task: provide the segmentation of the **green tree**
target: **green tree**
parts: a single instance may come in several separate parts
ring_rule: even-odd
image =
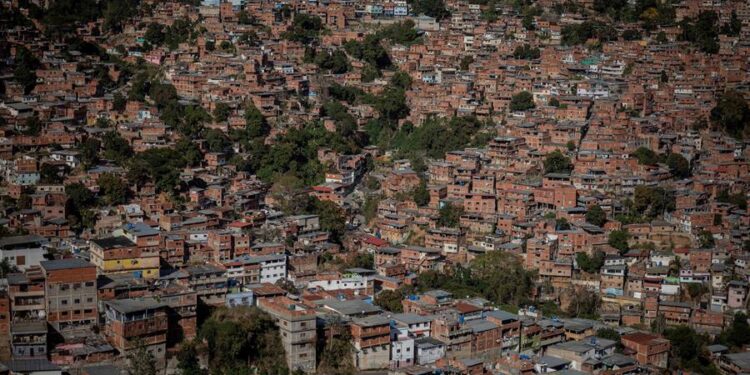
[[[243,9],[244,10],[240,10],[237,14],[238,23],[241,24],[246,25],[253,24],[254,22],[253,17],[249,15],[247,11]]]
[[[649,148],[644,147],[640,147],[631,155],[638,160],[639,164],[648,165],[656,165],[659,159],[657,154]]]
[[[681,178],[686,178],[690,176],[690,163],[682,155],[675,153],[670,153],[667,157],[666,162],[669,168],[671,173],[676,177]]]
[[[353,268],[374,269],[374,255],[369,253],[358,253],[347,262],[343,263],[340,270],[344,271],[347,269]]]
[[[622,37],[625,41],[628,41],[641,40],[642,36],[642,35],[639,30],[632,29],[628,29],[624,31],[623,30]]]
[[[736,206],[741,210],[746,210],[748,206],[747,198],[744,192],[739,192],[735,194],[729,194],[729,190],[722,190],[717,194],[716,199],[718,202],[732,204]]]
[[[137,15],[138,9],[139,1],[135,0],[123,0],[119,1],[107,1],[103,14],[104,18],[103,29],[118,32],[121,32],[123,23],[129,18]]]
[[[272,317],[255,307],[237,307],[233,308],[221,307],[214,311],[201,327],[199,333],[199,339],[205,341],[208,360],[213,373],[224,374],[255,373],[273,375],[280,375],[288,373],[285,356],[285,351],[277,328]]]
[[[462,58],[459,65],[459,68],[464,71],[468,71],[470,66],[474,61],[473,57],[469,55],[467,55]]]
[[[598,292],[592,291],[585,288],[574,288],[571,292],[571,299],[566,311],[568,315],[588,319],[594,319],[598,318],[598,310],[601,303],[601,300]]]
[[[607,219],[606,213],[604,211],[599,205],[592,205],[588,210],[585,217],[586,221],[591,224],[601,227],[606,223]]]
[[[405,118],[409,113],[409,109],[406,103],[406,99],[404,90],[397,88],[390,87],[385,90],[383,94],[377,97],[374,104],[374,107],[379,113],[382,118],[389,121],[395,122],[400,119]]]
[[[40,65],[38,58],[24,46],[17,46],[14,62],[15,67],[13,73],[14,80],[24,87],[24,93],[28,94],[33,90],[36,85],[37,76],[36,75],[36,70]]]
[[[593,258],[584,252],[580,252],[576,254],[576,262],[579,268],[584,271],[588,273],[598,273],[604,263],[604,254],[600,251],[595,252]]]
[[[116,132],[112,131],[105,134],[102,138],[103,155],[106,159],[115,161],[118,165],[122,164],[133,155],[133,150],[129,143]]]
[[[392,63],[388,54],[382,44],[380,34],[371,34],[366,36],[362,42],[360,42],[353,40],[347,41],[344,45],[346,52],[355,58],[369,64],[373,67],[379,70],[384,68],[391,67]]]
[[[378,39],[385,39],[389,40],[393,43],[407,46],[419,41],[419,34],[415,26],[415,24],[412,20],[408,19],[404,21],[393,23],[382,28],[375,34]]]
[[[570,173],[573,169],[573,165],[570,159],[564,155],[559,150],[555,150],[547,155],[543,162],[544,166],[544,174],[553,173]]]
[[[365,218],[366,222],[369,223],[376,217],[377,213],[378,206],[381,200],[380,195],[367,195],[364,203],[362,209],[362,213]]]
[[[189,159],[196,151],[195,145],[191,141],[180,140],[174,148],[161,148],[149,149],[141,153],[136,154],[128,163],[128,168],[127,179],[133,184],[140,185],[148,181],[153,181],[159,191],[171,193],[180,185],[179,176],[181,169],[188,165]]]
[[[286,39],[303,43],[304,44],[308,44],[318,39],[321,30],[323,30],[323,23],[319,16],[297,13],[294,17],[291,27],[281,35]]]
[[[525,45],[520,45],[515,48],[513,55],[516,59],[523,59],[530,60],[539,58],[541,54],[539,48],[532,47],[528,44],[523,44]]]
[[[555,229],[558,231],[566,231],[571,229],[571,225],[570,224],[566,218],[561,218],[556,220]]]
[[[136,350],[132,351],[127,357],[129,363],[128,370],[130,375],[157,375],[156,362],[152,354],[147,349],[145,343],[141,342],[136,345],[137,346]]]
[[[534,108],[535,106],[533,99],[533,95],[527,91],[523,91],[516,94],[511,97],[510,109],[513,111],[525,111]]]
[[[701,11],[698,15],[696,19],[688,18],[683,19],[679,24],[682,31],[680,39],[691,42],[701,50],[701,51],[712,54],[718,53],[719,49],[719,33],[718,16],[716,12],[712,11]]]
[[[702,248],[713,248],[715,245],[715,241],[713,235],[710,231],[704,230],[703,230],[698,233],[698,238],[699,246]]]
[[[706,346],[708,342],[708,337],[697,333],[691,328],[687,326],[681,325],[664,329],[664,335],[671,343],[671,353],[670,357],[674,359],[673,367],[680,369],[685,369],[693,372],[705,374],[719,374],[718,370],[714,367],[707,353]]]
[[[26,135],[34,136],[39,135],[43,127],[41,120],[35,115],[27,118],[24,122],[24,129],[22,133]]]
[[[264,137],[268,135],[270,131],[270,127],[267,122],[265,118],[258,108],[254,104],[250,103],[245,110],[245,114],[244,116],[246,123],[246,129],[248,137],[253,138]]]
[[[347,328],[341,323],[337,321],[332,323],[328,328],[330,332],[339,334],[327,339],[323,348],[319,349],[319,355],[320,361],[317,369],[317,373],[335,375],[353,375],[357,373],[356,367],[353,362],[353,357],[351,341],[351,337]]]
[[[440,208],[439,212],[438,225],[444,227],[454,228],[458,228],[461,215],[465,212],[462,207],[459,207],[448,204],[441,208]]]
[[[622,344],[621,337],[620,333],[616,330],[611,328],[601,328],[597,330],[596,336],[604,339],[611,340],[615,342],[615,350],[617,353],[621,353],[624,347]]]
[[[469,290],[477,290],[473,294],[478,293],[485,298],[497,304],[507,304],[516,306],[529,302],[528,298],[534,285],[534,274],[524,269],[523,265],[518,256],[507,252],[499,251],[493,251],[479,256],[473,260],[469,267],[468,275],[464,272],[454,272],[452,280],[447,280],[443,277],[443,282],[458,283],[468,286]],[[456,293],[457,297],[463,294]]]
[[[213,113],[213,117],[215,121],[220,122],[226,122],[229,117],[231,110],[228,104],[221,102],[216,104]]]
[[[522,19],[522,26],[527,30],[532,31],[536,29],[534,21],[534,17],[531,13],[524,15]]]
[[[596,333],[596,337],[614,341],[619,345],[621,345],[621,335],[615,330],[611,328],[599,328]]]
[[[741,94],[733,90],[728,90],[719,97],[716,105],[711,112],[711,119],[713,123],[730,135],[736,138],[741,139],[746,136],[750,130],[750,108],[747,102]]]
[[[599,22],[585,21],[583,23],[564,26],[562,30],[562,44],[567,46],[583,44],[590,39],[597,39],[601,42],[612,41],[617,39],[618,35],[616,30],[612,25]]]
[[[418,15],[423,14],[434,18],[439,21],[449,16],[450,14],[446,7],[444,0],[410,0],[409,3],[411,6],[414,13]]]
[[[112,205],[123,204],[127,202],[129,191],[127,185],[119,176],[109,173],[105,173],[101,175],[97,181],[106,203]]]
[[[371,82],[380,77],[383,74],[377,68],[370,64],[367,64],[362,68],[361,73],[361,78],[362,82],[366,83]]]
[[[410,89],[412,84],[412,80],[408,73],[398,70],[392,77],[390,81],[391,85],[401,89],[406,90]]]
[[[120,112],[121,112],[125,109],[127,104],[127,100],[121,93],[117,92],[113,94],[113,110]]]
[[[95,203],[95,199],[94,195],[86,186],[81,183],[73,183],[65,186],[65,192],[69,202],[77,208],[84,208],[89,207]]]
[[[60,170],[57,166],[50,164],[45,163],[41,165],[40,170],[40,182],[47,184],[58,184],[63,182],[64,178],[60,175]]]
[[[429,203],[430,197],[429,190],[428,192],[426,181],[421,178],[420,183],[417,187],[412,193],[412,197],[415,202],[418,206],[423,206]]]
[[[150,23],[147,27],[144,36],[144,40],[151,45],[156,46],[161,46],[164,42],[165,38],[165,34],[164,34],[162,25],[155,23]]]
[[[182,343],[180,350],[177,354],[177,358],[178,362],[177,367],[179,370],[181,375],[206,375],[208,371],[201,369],[198,357],[198,353],[197,346],[200,345],[193,340]]]
[[[608,244],[613,247],[619,250],[621,255],[628,252],[629,248],[628,241],[629,237],[629,233],[625,230],[615,230],[609,233],[608,240]]]
[[[383,290],[375,296],[374,304],[390,312],[397,313],[403,313],[403,308],[402,301],[404,297],[400,290]]]
[[[665,32],[664,31],[660,31],[657,35],[656,38],[656,42],[659,44],[665,44],[669,42]]]
[[[722,34],[725,34],[729,36],[739,36],[742,28],[742,23],[737,15],[736,11],[732,11],[731,16],[729,23],[723,25],[721,29]]]
[[[0,276],[5,277],[10,273],[17,273],[21,271],[16,266],[11,264],[9,258],[3,258],[3,259],[0,263]],[[4,227],[1,227],[2,230],[7,231],[7,228],[3,226]],[[7,233],[8,232],[4,232],[2,238],[3,236],[4,238]]]
[[[82,165],[85,170],[96,164],[99,160],[98,154],[100,145],[99,141],[93,138],[86,138],[82,143],[78,145]]]
[[[750,326],[748,323],[748,316],[742,312],[736,312],[733,318],[732,323],[719,337],[719,341],[730,347],[739,349],[748,344],[750,344]]]
[[[648,218],[653,219],[667,211],[670,212],[675,210],[675,199],[674,194],[667,192],[664,188],[640,185],[635,188],[633,205],[632,209],[636,212],[642,214]]]
[[[285,212],[293,215],[306,214],[318,215],[321,229],[330,233],[331,239],[335,242],[339,242],[344,234],[346,226],[346,219],[344,211],[336,204],[330,201],[322,201],[314,197],[305,194],[301,194],[287,200],[286,204],[282,207]]]
[[[222,131],[215,129],[209,129],[204,132],[204,136],[206,143],[206,147],[209,152],[226,152],[231,149],[231,142]]]

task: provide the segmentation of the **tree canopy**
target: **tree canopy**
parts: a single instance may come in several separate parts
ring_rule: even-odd
[[[284,348],[273,318],[266,313],[255,307],[236,307],[232,308],[220,307],[204,323],[200,329],[199,334],[200,339],[205,340],[209,363],[213,373],[226,375],[241,373],[259,373],[271,375],[286,375],[288,371]]]
[[[417,285],[421,290],[442,289],[450,292],[458,297],[471,296],[481,296],[491,301],[497,305],[506,305],[519,306],[528,302],[529,294],[534,286],[534,273],[524,269],[520,259],[516,255],[501,251],[493,251],[479,256],[472,261],[468,267],[457,266],[445,274],[434,271],[428,271],[420,273],[417,278]]]
[[[713,123],[730,135],[736,138],[741,139],[748,136],[750,129],[750,108],[746,100],[739,92],[732,90],[728,90],[719,97],[717,101],[717,105],[711,110],[711,119]]]
[[[615,230],[609,233],[608,240],[608,244],[613,247],[619,250],[621,254],[625,254],[630,249],[628,242],[630,235],[626,230]]]
[[[399,313],[403,312],[403,308],[402,301],[404,297],[400,290],[390,291],[392,290],[384,290],[376,295],[374,300],[374,304],[388,311],[395,313]]]
[[[526,91],[521,91],[511,97],[510,108],[513,111],[525,111],[534,108],[535,104],[533,100],[533,96],[530,92]]]
[[[409,0],[408,2],[410,5],[413,12],[418,15],[423,14],[434,18],[439,21],[449,16],[450,14],[446,7],[444,0]]]
[[[318,39],[320,33],[324,28],[322,20],[318,16],[301,13],[296,13],[294,16],[291,27],[281,35],[286,39],[299,42],[306,44]]]
[[[570,159],[566,156],[562,154],[559,150],[555,150],[547,155],[543,162],[544,166],[544,173],[570,173],[573,169],[573,165]]]
[[[594,205],[588,208],[585,218],[586,222],[600,227],[604,225],[607,220],[607,216],[603,209],[598,205]]]

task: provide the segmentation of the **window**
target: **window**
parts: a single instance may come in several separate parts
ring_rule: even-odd
[[[25,256],[23,255],[19,255],[17,256],[16,257],[16,265],[21,266],[25,265]]]

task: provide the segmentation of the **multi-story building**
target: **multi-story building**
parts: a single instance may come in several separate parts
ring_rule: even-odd
[[[188,267],[168,275],[163,279],[174,279],[179,283],[195,291],[200,301],[208,305],[215,306],[224,305],[227,291],[227,283],[226,270],[221,267],[210,265],[197,265]]]
[[[25,235],[19,236],[7,237],[0,239],[0,260],[8,260],[9,265],[14,266],[23,271],[31,267],[38,266],[40,262],[44,260],[44,256],[46,252],[44,246],[48,240],[38,235]]]
[[[47,322],[43,320],[30,320],[26,321],[15,321],[11,326],[11,343],[12,357],[15,359],[23,359],[38,358],[45,359],[48,353],[47,344],[47,336],[48,332],[47,327]]]
[[[10,339],[11,317],[10,299],[7,290],[0,289],[0,361],[6,361],[10,359],[11,355]]]
[[[45,280],[41,271],[37,266],[29,269],[24,273],[8,274],[8,292],[10,299],[11,324],[10,329],[12,358],[44,358],[48,355],[47,346],[47,327],[45,303]]]
[[[148,350],[155,359],[159,367],[163,367],[165,363],[166,346],[168,327],[168,305],[154,298],[141,298],[139,299],[126,299],[109,301],[104,304],[105,314],[105,326],[104,333],[111,345],[117,349],[122,355],[127,355],[142,345]]]
[[[390,319],[382,315],[372,315],[353,319],[350,325],[352,338],[352,343],[355,349],[353,354],[356,367],[361,370],[367,370],[385,368],[389,367],[391,345],[390,342]]]
[[[293,371],[298,369],[308,373],[314,373],[316,369],[316,316],[315,311],[287,297],[278,297],[258,300],[258,307],[270,314],[275,319],[280,331],[282,343],[285,349],[289,369]]]
[[[656,335],[647,333],[637,332],[621,336],[622,345],[626,348],[634,352],[634,358],[639,364],[663,368],[667,368],[670,345],[670,341]]]
[[[227,277],[243,283],[274,283],[279,280],[287,277],[286,254],[272,254],[257,256],[243,255],[225,263],[224,266],[227,267]]]
[[[45,302],[45,281],[42,273],[38,268],[34,268],[24,273],[14,273],[7,276],[9,288],[8,289],[11,305],[11,316],[13,321],[44,320],[46,315]]]
[[[131,273],[137,277],[150,278],[155,278],[159,276],[160,259],[158,250],[151,247],[139,247],[132,241],[124,236],[118,236],[92,240],[90,250],[92,263],[98,268],[100,273],[106,275]]]
[[[413,366],[415,362],[415,354],[414,337],[405,326],[397,326],[393,325],[391,328],[391,343],[390,368],[397,368]]]
[[[77,258],[41,262],[41,266],[45,281],[45,298],[47,310],[47,321],[58,331],[80,328],[87,330],[97,322],[98,316],[97,301],[96,268],[93,264]]]

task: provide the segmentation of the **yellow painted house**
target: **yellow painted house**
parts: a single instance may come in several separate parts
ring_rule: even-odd
[[[160,262],[158,251],[139,248],[136,244],[126,237],[121,236],[91,240],[91,245],[90,249],[91,257],[91,262],[96,265],[100,274],[108,275],[127,274],[131,274],[143,278],[158,278]]]

